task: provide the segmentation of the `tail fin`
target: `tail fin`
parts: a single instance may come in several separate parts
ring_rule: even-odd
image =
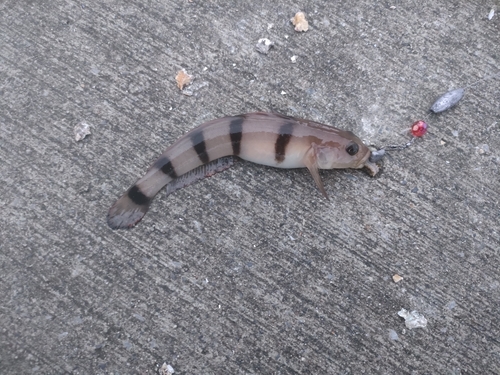
[[[136,184],[129,189],[110,209],[107,216],[108,225],[113,229],[130,228],[136,225],[148,211],[150,203],[153,197],[146,196]],[[190,185],[204,178],[209,177],[230,167],[234,164],[234,160],[233,156],[227,156],[215,160],[206,164],[200,166],[172,180],[167,184],[166,191],[166,196],[180,189]],[[147,185],[147,181],[144,178],[138,181],[142,181],[141,186]]]
[[[143,194],[135,184],[120,198],[115,203],[109,210],[107,217],[107,224],[113,229],[130,228],[136,225],[141,220],[148,210],[151,199]]]

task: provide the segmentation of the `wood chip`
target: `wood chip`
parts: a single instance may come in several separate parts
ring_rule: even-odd
[[[402,279],[403,281],[403,277],[397,274],[395,274],[394,276],[393,274],[393,278],[392,276],[394,282],[397,283],[401,281]]]
[[[182,90],[184,87],[185,86],[190,84],[193,78],[193,76],[188,74],[187,73],[184,68],[177,73],[177,74],[175,78],[179,89]]]
[[[305,14],[302,12],[297,12],[293,18],[291,18],[291,21],[295,27],[295,31],[300,32],[304,32],[308,30],[308,22],[305,17]]]

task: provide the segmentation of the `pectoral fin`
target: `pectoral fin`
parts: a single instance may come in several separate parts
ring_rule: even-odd
[[[326,199],[329,200],[329,199],[320,176],[317,161],[317,156],[315,144],[313,144],[306,154],[304,158],[304,162],[306,166],[310,172],[318,188]]]

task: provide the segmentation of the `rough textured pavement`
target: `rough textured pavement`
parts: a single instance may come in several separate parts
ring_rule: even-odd
[[[493,2],[484,0],[432,1],[356,1],[353,6],[341,1],[141,1],[3,0],[0,4],[0,204],[2,215],[0,251],[0,373],[5,374],[154,374],[165,361],[179,374],[500,374],[500,279],[500,175],[500,78],[491,78],[468,88],[459,105],[439,115],[427,114],[431,104],[443,92],[470,84],[500,70],[500,16],[487,20]],[[208,119],[260,110],[307,118],[352,130],[369,144],[405,143],[409,138],[404,132],[413,122],[425,116],[431,131],[407,150],[390,154],[379,177],[371,178],[362,171],[331,171],[322,173],[331,202],[324,201],[306,170],[277,170],[240,161],[230,170],[164,198],[160,193],[146,218],[132,231],[110,231],[105,222],[107,209],[148,167],[163,149],[186,131]],[[426,328],[408,330],[397,312],[402,308],[419,311],[429,320]],[[195,76],[190,96],[181,93],[174,82],[175,73],[182,67]],[[289,20],[299,10],[306,12],[311,30],[296,34]],[[84,122],[90,125],[92,134],[82,141],[74,141],[73,127]],[[259,54],[253,47],[264,36],[276,43],[268,55]],[[405,279],[395,284],[391,277],[397,273]]]

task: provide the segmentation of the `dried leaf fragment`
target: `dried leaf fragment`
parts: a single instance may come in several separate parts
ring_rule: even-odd
[[[291,21],[295,27],[295,31],[300,32],[304,32],[308,30],[308,22],[305,17],[305,14],[302,12],[297,12],[293,18],[291,18]]]
[[[182,90],[184,87],[185,86],[190,84],[193,78],[193,76],[188,74],[187,73],[185,69],[179,70],[175,78],[179,89]]]

